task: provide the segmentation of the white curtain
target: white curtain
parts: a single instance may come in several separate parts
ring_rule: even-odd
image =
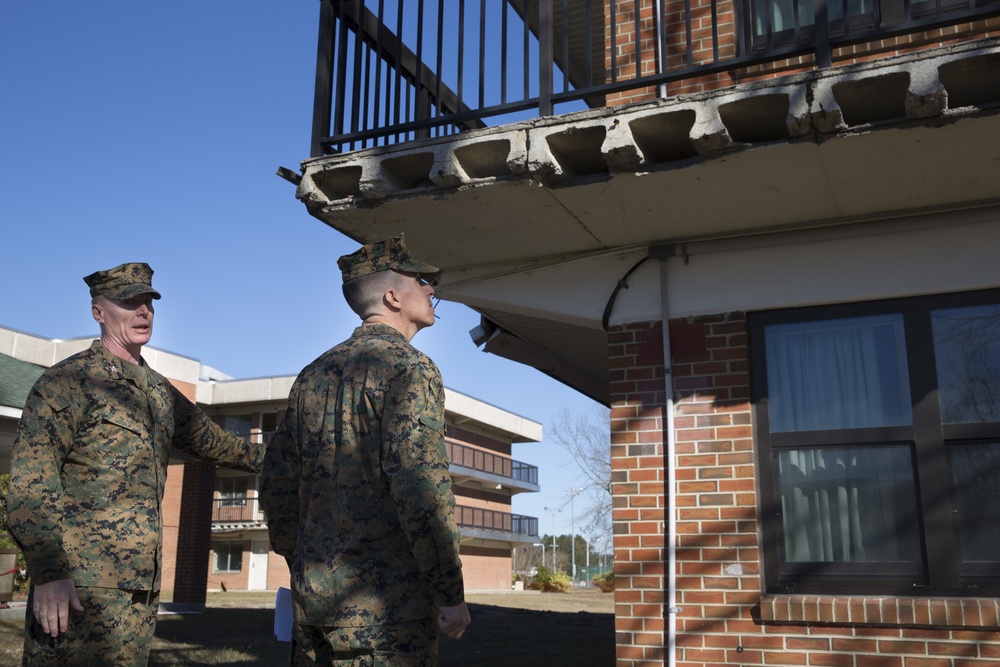
[[[909,384],[901,317],[897,315],[774,325],[766,328],[767,379],[770,432],[786,432],[905,425],[912,422],[909,393]]]

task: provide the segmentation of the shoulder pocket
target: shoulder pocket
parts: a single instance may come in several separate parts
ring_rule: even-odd
[[[56,394],[43,395],[43,399],[54,412],[59,412],[69,407],[71,402],[68,396]]]

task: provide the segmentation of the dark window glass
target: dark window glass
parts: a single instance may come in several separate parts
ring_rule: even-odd
[[[241,542],[218,542],[214,544],[215,550],[215,570],[218,572],[239,572],[242,568],[242,558],[243,546]]]
[[[932,313],[932,322],[941,414],[943,422],[948,424],[963,423],[1000,422],[1000,305],[992,304],[982,306],[937,310]]]
[[[954,445],[949,448],[955,497],[954,504],[964,572],[973,575],[996,573],[1000,564],[1000,443],[992,443]]]
[[[892,564],[919,561],[919,524],[909,448],[900,446],[795,449],[782,451],[778,456],[785,562],[858,562]]]

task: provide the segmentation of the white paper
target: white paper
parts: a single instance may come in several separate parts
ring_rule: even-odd
[[[292,599],[290,589],[286,588],[279,588],[276,594],[274,624],[274,633],[278,641],[285,642],[292,642],[293,615]]]

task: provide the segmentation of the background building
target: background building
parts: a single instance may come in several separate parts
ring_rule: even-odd
[[[163,591],[173,591],[174,604],[204,605],[206,590],[271,590],[288,585],[290,575],[283,559],[270,551],[266,517],[258,506],[258,476],[193,461],[181,452],[172,453],[163,505]],[[445,393],[446,442],[456,499],[456,517],[462,532],[461,554],[467,591],[510,590],[513,549],[538,540],[538,519],[512,513],[512,497],[519,493],[539,491],[537,467],[511,459],[511,444],[541,441],[542,425],[446,388]],[[198,361],[146,346],[142,352],[145,359],[223,427],[253,441],[266,442],[281,421],[294,376],[235,380]],[[31,386],[46,367],[89,346],[93,339],[53,340],[0,327],[0,473],[10,472],[10,453],[20,412]]]

